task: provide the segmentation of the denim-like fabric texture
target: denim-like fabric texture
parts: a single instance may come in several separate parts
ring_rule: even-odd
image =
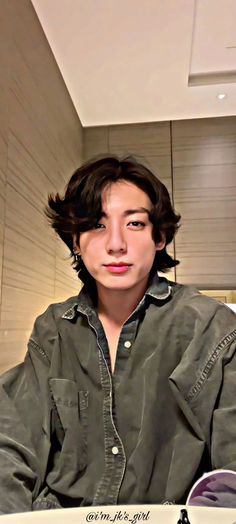
[[[170,283],[164,278],[155,280],[134,312],[124,325],[120,337],[114,374],[110,370],[109,352],[106,337],[91,300],[84,290],[64,303],[51,305],[35,322],[24,363],[3,375],[1,379],[0,392],[0,512],[5,513],[49,508],[114,504],[184,503],[194,481],[205,471],[218,468],[236,469],[236,315],[224,305],[200,294],[194,288]]]

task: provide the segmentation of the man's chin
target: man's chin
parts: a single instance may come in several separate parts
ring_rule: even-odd
[[[141,288],[146,285],[148,281],[148,277],[144,279],[136,281],[127,281],[127,279],[117,277],[119,278],[115,278],[108,282],[97,282],[97,288],[101,287],[108,290],[113,291],[131,291],[140,287]]]

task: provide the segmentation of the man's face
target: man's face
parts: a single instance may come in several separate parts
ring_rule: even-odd
[[[164,240],[155,245],[152,235],[152,226],[148,213],[151,209],[151,201],[146,193],[132,183],[125,181],[120,181],[111,184],[104,189],[102,195],[102,206],[103,214],[94,229],[81,233],[79,249],[85,266],[96,282],[98,291],[102,287],[112,290],[126,290],[139,287],[141,288],[147,285],[149,274],[157,251],[163,248],[165,244]]]

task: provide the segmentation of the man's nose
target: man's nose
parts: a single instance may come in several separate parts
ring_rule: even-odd
[[[117,226],[119,225],[115,225],[111,227],[110,227],[108,231],[107,232],[107,239],[106,248],[108,253],[121,253],[126,252],[127,248],[127,246],[124,232],[121,227]]]

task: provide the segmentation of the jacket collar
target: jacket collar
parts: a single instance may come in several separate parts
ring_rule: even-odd
[[[150,286],[147,290],[145,294],[145,296],[149,296],[159,301],[164,301],[171,296],[171,286],[169,282],[166,278],[155,275],[152,281]]]
[[[140,307],[146,303],[146,298],[150,297],[155,300],[153,301],[164,302],[171,297],[171,287],[168,280],[166,278],[155,275],[144,296],[137,307],[136,310]],[[90,313],[94,308],[94,304],[92,298],[88,292],[84,285],[73,305],[62,314],[62,319],[73,320],[77,316],[78,312],[86,315]]]

